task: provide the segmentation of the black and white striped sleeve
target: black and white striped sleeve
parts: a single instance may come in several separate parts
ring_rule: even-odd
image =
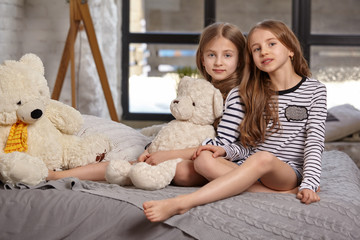
[[[243,105],[240,101],[238,90],[238,86],[230,91],[225,102],[225,107],[223,115],[217,129],[217,136],[213,139],[206,139],[202,144],[204,145],[209,144],[219,146],[232,143],[238,140],[239,136],[239,126],[244,116]]]
[[[305,189],[310,189],[316,191],[320,185],[321,165],[322,153],[324,149],[325,128],[325,124],[327,113],[327,109],[326,96],[327,98],[326,87],[321,83],[315,90],[313,96],[307,124],[306,127],[306,134],[307,136],[305,141],[304,156],[303,174],[303,178],[302,182],[300,186],[300,190]]]

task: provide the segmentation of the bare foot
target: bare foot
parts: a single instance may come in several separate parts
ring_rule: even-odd
[[[174,215],[178,214],[182,214],[188,211],[191,208],[188,208],[183,206],[184,201],[182,201],[182,196],[177,196],[179,197],[167,199],[155,201],[151,201],[145,202],[143,204],[144,212],[147,218],[152,222],[159,222],[164,221]]]

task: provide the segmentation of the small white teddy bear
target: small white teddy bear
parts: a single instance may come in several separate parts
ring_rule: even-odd
[[[223,111],[223,99],[219,90],[214,87],[211,83],[203,79],[194,79],[189,77],[185,77],[180,80],[176,99],[172,101],[170,106],[171,112],[175,119],[171,121],[160,130],[151,143],[148,149],[149,153],[153,152],[188,148],[198,146],[207,138],[214,138],[216,134],[213,124],[214,120],[222,115]],[[121,185],[133,185],[138,188],[149,190],[154,190],[163,188],[169,185],[175,175],[176,165],[183,159],[177,159],[169,160],[161,163],[155,166],[152,166],[144,162],[136,163],[131,165],[127,159],[123,160],[114,160],[109,163],[106,174],[106,178],[109,183],[113,183]]]
[[[63,103],[50,99],[50,92],[44,74],[44,67],[40,58],[33,54],[26,54],[18,61],[9,60],[0,65],[0,179],[5,183],[13,184],[22,183],[35,185],[44,180],[48,174],[48,170],[73,168],[95,162],[97,157],[103,158],[105,153],[110,151],[111,146],[108,139],[99,135],[89,135],[81,138],[75,135],[83,124],[83,117],[77,110]]]

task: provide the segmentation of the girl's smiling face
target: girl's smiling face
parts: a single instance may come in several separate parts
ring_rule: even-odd
[[[202,63],[207,73],[211,76],[213,81],[220,81],[228,78],[231,74],[235,72],[238,66],[238,57],[239,53],[235,45],[229,40],[225,38],[220,36],[215,38],[211,41],[205,46],[202,58]]]
[[[276,71],[280,69],[284,66],[288,66],[292,67],[291,62],[291,58],[294,54],[275,37],[273,33],[267,30],[263,29],[255,29],[252,33],[249,39],[249,45],[250,49],[255,65],[262,71],[269,73],[269,74]]]

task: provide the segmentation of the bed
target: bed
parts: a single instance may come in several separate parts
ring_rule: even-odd
[[[343,104],[341,105],[335,106],[328,109],[328,115],[326,123],[325,150],[338,150],[347,153],[360,169],[360,110],[349,104]]]
[[[323,169],[321,180],[320,202],[307,205],[301,204],[293,194],[253,193],[245,193],[220,201],[197,207],[182,215],[177,215],[162,223],[152,223],[147,220],[142,212],[142,203],[147,200],[161,199],[195,191],[197,188],[169,186],[161,190],[149,191],[100,182],[82,181],[75,178],[68,178],[56,181],[45,182],[35,186],[20,185],[14,186],[0,184],[0,239],[138,239],[279,239],[360,239],[360,170],[348,155],[339,151],[326,151],[323,155]],[[115,145],[111,157],[115,157],[125,153],[129,158],[136,156],[151,139],[138,131],[122,124],[84,114],[85,124],[79,135],[89,134],[98,131],[108,135]]]

